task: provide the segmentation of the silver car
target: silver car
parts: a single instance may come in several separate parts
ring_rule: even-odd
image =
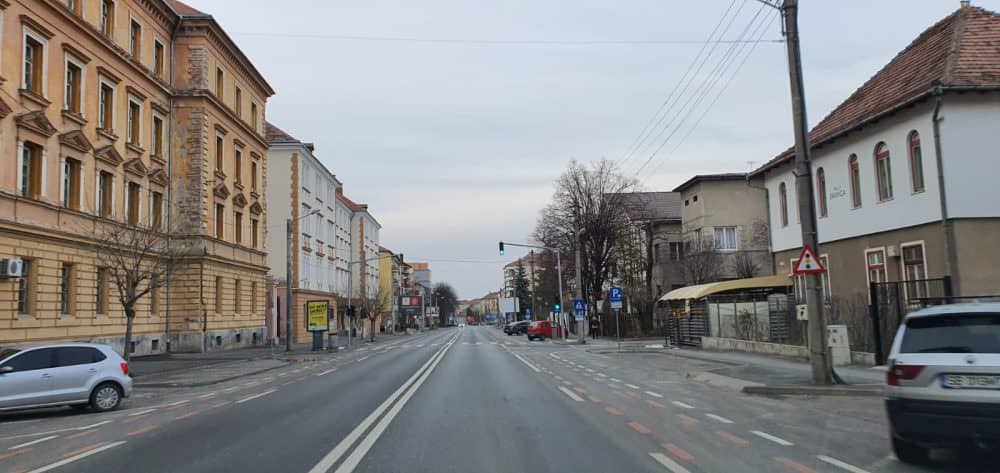
[[[132,389],[132,382],[126,361],[107,345],[74,343],[42,346],[22,349],[0,348],[0,411],[19,409],[68,405],[81,409],[89,406],[98,411],[107,411],[117,408],[123,398],[130,396]]]
[[[918,310],[908,315],[897,331],[889,357],[889,367],[887,376],[886,405],[891,428],[892,445],[897,458],[907,463],[922,463],[927,461],[929,447],[974,445],[992,449],[1000,448],[1000,303],[969,303],[939,306]]]

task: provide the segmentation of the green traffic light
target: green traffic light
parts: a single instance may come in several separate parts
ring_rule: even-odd
[[[499,255],[501,255],[501,256],[505,254],[504,245],[503,241],[499,242]]]

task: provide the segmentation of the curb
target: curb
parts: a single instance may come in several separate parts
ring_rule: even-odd
[[[700,382],[709,386],[728,390],[739,393],[747,393],[747,388],[753,388],[766,387],[763,384],[727,376],[705,371],[696,371],[686,373],[686,378],[690,380]]]
[[[743,394],[766,395],[800,395],[823,396],[883,397],[884,391],[881,385],[852,385],[858,387],[830,386],[800,386],[788,385],[784,386],[780,385],[760,385],[756,386],[747,386],[742,388]]]
[[[285,364],[262,369],[224,378],[201,382],[175,383],[133,383],[133,387],[150,388],[178,388],[195,387],[208,386],[262,373],[287,366],[290,362],[285,361]]]

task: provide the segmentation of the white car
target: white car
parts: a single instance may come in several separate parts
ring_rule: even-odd
[[[994,450],[1000,448],[1000,303],[969,303],[930,307],[913,312],[907,316],[897,331],[889,357],[886,394],[886,406],[891,427],[891,439],[895,456],[905,463],[922,463],[927,461],[929,447],[952,447],[973,445]]]

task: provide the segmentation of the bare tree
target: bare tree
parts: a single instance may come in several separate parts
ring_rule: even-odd
[[[370,341],[375,342],[376,322],[383,314],[387,312],[386,308],[391,307],[392,301],[392,291],[379,284],[375,291],[367,291],[360,297],[359,306],[361,316],[368,320],[370,324]]]
[[[715,248],[713,242],[709,239],[701,239],[696,237],[685,242],[685,251],[683,256],[677,263],[678,269],[686,284],[693,285],[716,281],[720,275],[723,262],[722,256]]]
[[[123,355],[126,360],[130,360],[134,320],[138,303],[145,297],[165,284],[168,274],[178,263],[179,259],[191,252],[191,245],[183,240],[171,238],[171,232],[158,231],[147,228],[113,222],[99,223],[93,235],[98,260],[102,264],[107,276],[99,273],[99,277],[107,277],[113,285],[126,317]]]
[[[760,266],[754,258],[754,252],[745,250],[741,250],[733,254],[731,260],[731,268],[733,272],[739,278],[752,278],[756,276],[760,273]]]

